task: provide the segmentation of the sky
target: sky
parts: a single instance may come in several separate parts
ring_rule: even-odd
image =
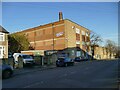
[[[2,2],[2,23],[0,23],[3,27],[11,33],[23,30],[41,25],[42,25],[53,22],[58,21],[59,19],[58,15],[60,11],[62,11],[64,20],[65,19],[69,19],[93,31],[102,37],[104,41],[108,39],[112,40],[117,43],[118,41],[118,3],[116,2]]]

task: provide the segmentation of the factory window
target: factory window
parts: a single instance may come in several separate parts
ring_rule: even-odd
[[[90,37],[86,37],[86,42],[90,42]]]
[[[82,35],[82,41],[85,41],[85,35]]]
[[[85,42],[82,42],[82,45],[85,45]]]
[[[89,33],[87,31],[86,36],[89,36]]]
[[[80,34],[76,34],[76,40],[79,40],[80,42]]]
[[[51,27],[50,29],[45,29],[44,31],[46,35],[52,34],[53,31]]]
[[[76,44],[80,44],[80,41],[76,41]]]
[[[80,29],[76,28],[76,33],[79,34],[80,34]]]
[[[82,35],[85,35],[85,33],[86,32],[82,31]]]
[[[76,47],[80,47],[80,44],[76,44]]]

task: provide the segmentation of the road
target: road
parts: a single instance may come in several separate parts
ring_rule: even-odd
[[[13,77],[9,79],[3,80],[3,88],[117,88],[118,86],[118,60],[108,60],[104,61],[84,61],[75,63],[75,65],[74,66],[64,67],[57,67],[53,69],[44,70],[40,71],[31,72],[20,75],[13,76]]]

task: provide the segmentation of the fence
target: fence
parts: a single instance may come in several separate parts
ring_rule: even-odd
[[[55,54],[50,55],[44,56],[45,57],[38,55],[40,56],[33,56],[33,57],[35,61],[35,65],[42,65],[40,66],[46,65],[50,65],[55,64],[55,62],[57,59],[57,55]],[[4,58],[0,60],[2,64],[7,64],[13,66],[14,69],[15,67],[14,58],[12,57],[10,58]]]
[[[39,65],[43,65],[43,56],[33,56],[35,63],[35,64]]]
[[[55,64],[55,63],[57,59],[57,55],[55,54],[51,54],[53,55],[46,55],[44,58],[44,63],[48,65]]]

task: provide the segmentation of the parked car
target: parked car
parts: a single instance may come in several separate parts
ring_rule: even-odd
[[[70,65],[74,65],[74,60],[70,58],[66,57],[59,57],[56,62],[56,66],[58,67],[61,66],[65,66],[65,67]]]
[[[14,53],[13,55],[15,63],[18,63],[18,57],[21,56],[23,61],[24,66],[26,64],[34,64],[34,60],[32,56],[26,54],[18,53]]]
[[[89,60],[84,57],[75,57],[74,61],[78,62],[82,61],[86,61]]]
[[[2,74],[1,74],[3,79],[5,79],[10,78],[13,74],[13,67],[9,65],[5,64],[1,64],[3,65],[0,65],[0,69],[2,70]]]

